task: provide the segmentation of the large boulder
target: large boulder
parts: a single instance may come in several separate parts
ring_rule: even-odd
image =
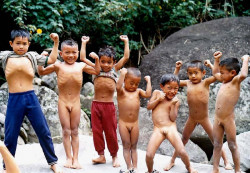
[[[247,132],[241,133],[241,134],[236,136],[236,139],[240,155],[240,166],[242,171],[244,171],[249,172],[250,170],[250,156],[249,158],[250,152],[250,148],[246,146],[250,143],[250,131]],[[224,150],[225,150],[229,160],[232,165],[233,165],[233,161],[231,152],[228,147],[228,143],[226,141],[223,145]],[[220,164],[223,165],[223,160],[222,161],[221,159]]]

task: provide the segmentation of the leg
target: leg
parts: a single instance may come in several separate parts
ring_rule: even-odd
[[[131,134],[131,149],[132,161],[133,167],[136,171],[137,169],[137,146],[139,135],[139,127],[137,122],[132,129]]]
[[[214,159],[213,164],[213,173],[219,173],[219,163],[221,155],[221,148],[222,150],[223,141],[224,129],[220,122],[215,118],[213,128],[213,132],[214,146],[213,155]]]
[[[99,157],[91,161],[95,164],[101,164],[106,163],[106,160],[104,154],[105,145],[104,140],[103,134],[102,117],[102,112],[99,110],[102,109],[102,108],[100,104],[93,101],[92,103],[91,112],[91,120],[93,136],[93,140],[95,148],[95,149],[98,153]]]
[[[170,127],[168,133],[167,137],[170,143],[172,144],[175,149],[177,153],[177,156],[178,154],[185,165],[187,170],[191,173],[196,173],[197,171],[191,167],[190,161],[187,153],[179,135],[177,131],[176,127]]]
[[[34,93],[30,95],[28,95],[27,100],[29,100],[29,103],[27,103],[28,107],[28,112],[27,116],[37,135],[41,146],[43,150],[44,154],[49,165],[53,165],[51,167],[54,171],[55,172],[59,172],[61,171],[57,168],[55,171],[54,167],[57,167],[56,163],[58,159],[57,158],[55,154],[54,148],[50,132],[46,120],[44,116],[37,98],[35,94]]]
[[[115,107],[113,102],[111,103],[106,103],[105,106],[105,110],[103,106],[103,116],[102,123],[105,134],[107,145],[109,151],[112,157],[112,163],[113,167],[119,167],[120,165],[118,161],[117,155],[118,149],[118,143],[116,131],[117,125],[116,116],[116,112]]]
[[[72,167],[72,162],[71,147],[71,143],[70,138],[71,134],[70,123],[71,122],[70,117],[69,111],[66,107],[66,106],[63,101],[58,100],[58,111],[60,122],[62,127],[63,135],[63,143],[66,155],[66,164],[65,162],[64,167],[68,168]]]
[[[79,144],[78,127],[79,127],[81,111],[80,106],[80,102],[79,105],[74,105],[70,114],[70,119],[71,137],[71,141],[73,153],[73,159],[72,168],[77,169],[81,169],[82,167],[79,162],[78,160]]]
[[[204,129],[208,135],[212,143],[214,143],[213,140],[213,128],[211,123],[209,119],[207,117],[201,124]],[[222,149],[222,157],[224,161],[225,168],[226,170],[230,170],[233,169],[233,168],[230,163],[228,159],[227,158],[226,154],[223,148]]]
[[[124,159],[126,163],[127,167],[128,170],[132,169],[131,158],[131,135],[124,122],[119,121],[119,132],[122,140],[123,148],[123,153]]]
[[[238,147],[236,141],[236,129],[235,122],[233,118],[228,118],[230,119],[226,122],[224,128],[225,126],[225,132],[227,136],[227,138],[228,146],[232,154],[233,162],[234,160],[235,169],[235,173],[239,173],[241,172],[240,169],[240,155],[238,149]]]
[[[154,127],[154,130],[152,135],[150,139],[147,147],[146,158],[146,162],[148,170],[149,173],[151,173],[153,170],[153,161],[156,151],[159,147],[162,142],[164,141],[165,137],[160,131],[161,130],[156,127]]]
[[[25,105],[21,105],[26,103],[23,102],[23,99],[17,95],[11,95],[10,93],[9,97],[6,115],[5,122],[5,137],[4,142],[6,146],[12,155],[15,156],[16,148],[17,144],[17,140],[20,130],[21,124],[22,124],[25,112],[24,113]],[[4,167],[5,169],[5,164]]]
[[[197,124],[196,122],[195,122],[189,117],[186,123],[185,124],[185,125],[182,136],[182,141],[185,146],[188,141],[191,135]],[[176,150],[175,150],[170,162],[164,169],[166,171],[170,170],[174,165],[175,160],[177,156],[177,154]]]

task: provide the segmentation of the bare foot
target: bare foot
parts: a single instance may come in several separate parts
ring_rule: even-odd
[[[113,157],[112,158],[112,163],[113,167],[120,167],[120,166],[117,156]]]
[[[52,169],[54,173],[63,173],[63,171],[59,168],[57,164],[53,164],[55,165],[51,165],[51,169]]]
[[[73,159],[73,163],[71,168],[76,169],[82,169],[82,167],[77,159]]]
[[[162,169],[165,171],[169,171],[174,165],[175,167],[175,163],[174,163],[170,161],[170,162],[167,166]]]
[[[92,159],[93,164],[105,164],[106,162],[106,160],[104,155],[99,155],[99,157],[95,159]]]
[[[66,159],[66,164],[65,162],[64,167],[69,168],[73,167],[72,166],[72,159]]]
[[[225,169],[228,170],[232,170],[233,168],[229,162],[226,164],[225,165]]]

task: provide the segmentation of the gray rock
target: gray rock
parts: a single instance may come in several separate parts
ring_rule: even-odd
[[[8,88],[8,83],[6,81],[5,83],[1,85],[1,88]]]
[[[35,77],[33,80],[33,84],[36,85],[41,86],[42,82],[41,78],[39,78]]]
[[[5,115],[1,113],[0,114],[0,124],[4,124],[5,120]]]
[[[87,109],[89,112],[91,109],[92,102],[94,97],[93,96],[89,96],[88,94],[88,96],[80,95],[80,100],[82,109]]]
[[[52,73],[47,75],[42,76],[41,79],[42,80],[41,83],[42,86],[45,86],[53,90],[57,85],[57,76],[55,72]]]
[[[248,146],[250,142],[250,131],[239,134],[239,135],[236,136],[236,139],[240,155],[240,166],[242,171],[249,171],[250,169],[250,156],[249,158],[250,152],[250,148]],[[231,152],[228,147],[228,143],[226,141],[223,145],[223,149],[225,150],[229,160],[232,165],[233,165],[232,155]],[[223,165],[223,160],[222,161],[221,159],[220,164]]]
[[[81,90],[81,94],[85,96],[85,97],[88,96],[93,96],[94,94],[94,87],[93,83],[89,82],[88,82],[84,84]]]
[[[18,136],[18,141],[16,142],[20,145],[25,145],[25,143],[24,139],[20,136]]]
[[[25,143],[29,142],[28,141],[28,135],[26,131],[23,127],[21,127],[19,135],[20,135]]]
[[[0,112],[5,115],[6,115],[7,107],[7,105],[1,105],[0,108]]]

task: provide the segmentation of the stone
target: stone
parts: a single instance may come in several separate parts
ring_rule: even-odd
[[[93,96],[89,96],[88,94],[88,96],[80,95],[80,98],[81,106],[83,110],[86,109],[89,111],[91,110],[92,100],[93,102],[94,97]]]
[[[18,136],[18,139],[17,144],[20,145],[25,145],[25,143],[24,139],[20,136]]]
[[[44,86],[45,86],[53,90],[57,85],[57,76],[55,72],[52,73],[47,75],[41,76],[41,85]]]
[[[28,141],[28,135],[26,131],[23,127],[21,127],[19,135],[20,135],[25,143],[29,142]]]
[[[4,124],[5,120],[5,115],[1,113],[0,114],[0,124]]]
[[[35,77],[33,80],[33,84],[36,85],[41,86],[42,82],[41,78]]]
[[[94,94],[94,87],[93,83],[89,82],[86,82],[83,86],[81,90],[81,94],[85,96],[85,97],[88,96],[93,96]]]

